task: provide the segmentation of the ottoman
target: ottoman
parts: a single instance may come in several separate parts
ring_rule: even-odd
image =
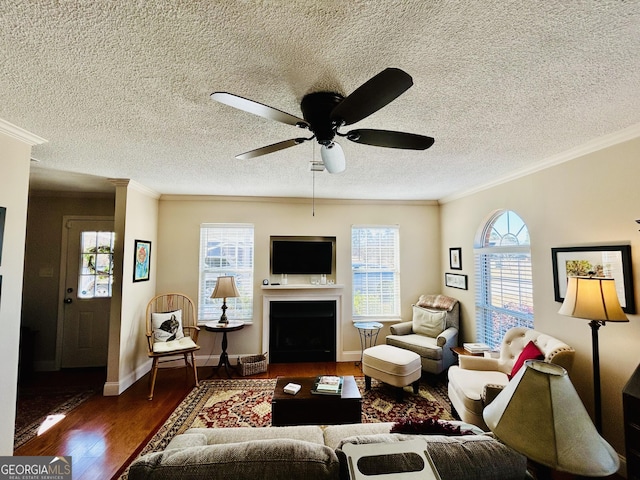
[[[387,384],[398,387],[397,392],[398,399],[401,400],[403,395],[403,387],[413,385],[413,392],[417,394],[419,387],[419,381],[421,377],[421,362],[420,357],[417,353],[390,345],[383,344],[365,349],[363,353],[362,368],[365,379],[365,390],[371,389],[371,378],[373,378]]]

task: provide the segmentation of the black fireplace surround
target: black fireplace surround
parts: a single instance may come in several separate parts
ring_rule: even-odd
[[[324,300],[320,301],[270,301],[269,332],[269,358],[271,363],[291,363],[336,361],[336,300]]]

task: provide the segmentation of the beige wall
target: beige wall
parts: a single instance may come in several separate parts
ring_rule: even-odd
[[[54,370],[59,367],[56,364],[56,345],[58,312],[62,230],[63,226],[63,216],[73,215],[102,216],[113,216],[114,208],[114,196],[67,195],[32,193],[29,198],[25,255],[22,325],[30,328],[35,334],[36,345],[34,363],[36,370]]]
[[[6,208],[0,272],[2,279],[0,295],[0,323],[3,332],[0,338],[0,363],[3,367],[0,376],[0,403],[2,410],[0,417],[0,455],[6,456],[13,454],[13,438],[15,423],[15,410],[17,390],[19,345],[24,252],[31,145],[44,142],[12,125],[0,121],[0,206]]]
[[[469,291],[457,291],[463,307],[462,335],[465,342],[475,339],[473,247],[474,238],[490,213],[498,209],[509,209],[519,214],[527,224],[531,236],[533,271],[535,328],[562,339],[578,351],[571,377],[588,410],[592,411],[593,398],[592,387],[591,330],[586,321],[558,315],[560,304],[554,301],[551,247],[620,244],[631,245],[634,275],[636,304],[640,285],[640,233],[634,219],[640,218],[640,190],[636,184],[640,175],[640,139],[635,139],[579,158],[442,205],[442,255],[444,260],[449,247],[463,247],[463,273],[469,275]],[[638,315],[629,315],[630,323],[609,324],[599,330],[602,384],[604,437],[624,456],[624,441],[621,391],[640,361],[640,323]]]
[[[156,287],[157,257],[154,251],[157,247],[158,205],[158,195],[141,185],[129,180],[112,180],[116,187],[115,231],[116,237],[114,260],[116,267],[110,319],[109,350],[107,372],[107,379],[104,390],[104,395],[118,395],[146,373],[150,367],[147,351],[145,332],[145,314],[147,302],[155,295]],[[150,277],[149,281],[133,282],[134,241],[137,240],[151,241]]]
[[[199,229],[201,223],[249,223],[254,225],[255,244],[254,271],[254,315],[253,324],[229,336],[229,352],[233,360],[236,355],[262,353],[262,278],[269,278],[269,236],[274,235],[315,235],[336,237],[337,268],[336,283],[344,285],[341,334],[343,351],[338,353],[338,360],[354,360],[360,357],[360,344],[356,329],[352,326],[351,305],[351,225],[356,224],[397,224],[400,228],[402,316],[405,320],[410,318],[412,304],[423,293],[440,291],[441,280],[438,206],[431,203],[386,202],[382,203],[316,200],[314,217],[310,200],[282,199],[232,199],[226,198],[164,196],[160,199],[158,245],[156,249],[158,263],[157,292],[182,291],[198,301],[198,269]],[[216,362],[209,356],[219,354],[221,340],[211,333],[202,332],[199,364],[212,364]],[[388,324],[381,334],[388,331]]]

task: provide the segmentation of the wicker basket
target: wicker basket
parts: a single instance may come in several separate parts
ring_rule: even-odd
[[[266,353],[259,355],[255,355],[240,357],[238,359],[238,366],[241,376],[247,376],[265,372],[267,371],[267,364]]]

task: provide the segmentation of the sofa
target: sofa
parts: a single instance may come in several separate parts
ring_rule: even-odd
[[[485,479],[498,480],[523,480],[526,476],[526,458],[476,427],[458,422],[445,422],[451,426],[463,428],[465,434],[454,436],[440,434],[422,435],[403,433],[390,433],[395,423],[371,423],[328,426],[324,427],[312,425],[288,427],[193,428],[174,437],[163,451],[142,455],[131,464],[128,475],[129,480],[200,479],[248,480],[263,479],[276,480],[307,479],[348,480],[349,476],[346,457],[341,447],[345,444],[392,443],[419,438],[424,441],[429,454],[442,479],[471,480]],[[403,464],[399,456],[381,456],[380,469],[385,470],[384,461]]]
[[[420,356],[422,371],[437,375],[447,370],[457,360],[451,348],[458,346],[459,316],[459,302],[454,298],[442,295],[421,295],[416,303],[412,307],[412,320],[395,324],[390,327],[391,334],[386,336],[386,344],[412,351]]]

